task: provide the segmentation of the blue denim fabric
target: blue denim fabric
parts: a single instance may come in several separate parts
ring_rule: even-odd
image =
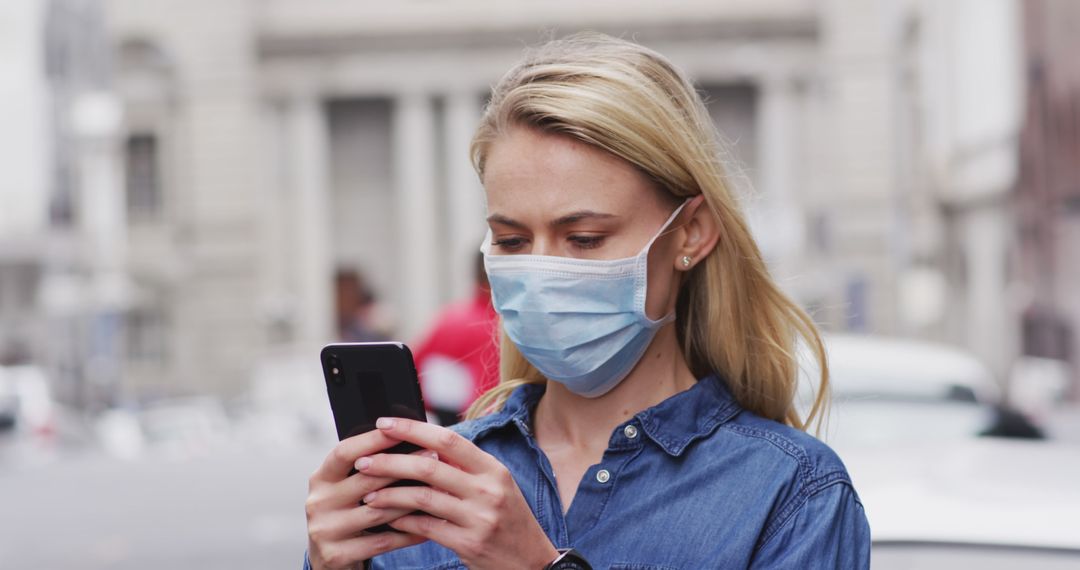
[[[545,532],[557,548],[575,547],[597,569],[648,570],[652,569],[771,568],[856,569],[869,568],[870,532],[863,508],[840,459],[825,444],[807,434],[741,409],[720,380],[710,377],[654,407],[641,412],[614,430],[601,462],[588,469],[568,511],[564,516],[551,466],[531,434],[531,413],[544,387],[527,385],[514,392],[502,411],[458,426],[456,430],[507,465]],[[376,557],[370,566],[377,569],[465,569],[452,551],[430,542]],[[606,469],[606,481],[596,475]]]

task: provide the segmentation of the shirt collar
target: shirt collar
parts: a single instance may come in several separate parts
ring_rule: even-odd
[[[539,398],[544,393],[544,386],[540,384],[526,384],[513,390],[501,410],[478,418],[474,421],[454,425],[460,434],[469,439],[474,441],[495,430],[503,428],[512,423],[517,425],[524,435],[531,435],[531,412]]]
[[[721,379],[713,374],[700,380],[694,386],[634,415],[643,430],[653,441],[667,453],[673,456],[680,456],[692,442],[711,433],[719,426],[739,413],[741,409]],[[527,384],[514,390],[501,410],[470,422],[461,434],[474,441],[489,432],[513,423],[527,436],[531,436],[531,413],[544,390],[543,384]]]
[[[710,434],[720,425],[731,419],[742,410],[728,390],[724,382],[718,376],[710,375],[698,381],[694,386],[667,399],[652,407],[640,412],[635,416],[648,436],[669,455],[680,456],[693,441]]]

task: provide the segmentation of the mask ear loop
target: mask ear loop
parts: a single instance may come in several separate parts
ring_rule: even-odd
[[[696,196],[685,199],[672,213],[662,226],[659,231],[645,246],[639,255],[643,254],[647,256],[648,251],[651,250],[651,246],[660,238],[676,231],[686,225],[685,222],[678,225],[670,226],[685,208]]]
[[[638,255],[638,261],[639,273],[638,278],[642,280],[643,286],[638,290],[641,292],[639,298],[635,299],[635,304],[640,315],[650,328],[657,328],[673,321],[676,315],[673,311],[656,320],[649,318],[645,308],[648,286],[647,258],[652,246],[659,238],[677,230],[686,224],[670,227],[673,222],[695,197],[689,197],[682,202],[672,213],[655,236],[650,240]]]

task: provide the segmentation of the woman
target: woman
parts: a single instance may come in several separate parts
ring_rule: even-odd
[[[495,307],[502,319],[502,381],[470,409],[471,420],[451,429],[384,417],[378,430],[341,442],[312,477],[307,506],[311,568],[348,568],[368,558],[375,568],[794,568],[867,568],[870,536],[863,509],[841,462],[825,445],[803,432],[823,409],[828,385],[823,346],[811,320],[774,285],[726,183],[710,118],[689,82],[659,54],[632,43],[592,34],[552,42],[531,53],[498,84],[473,141],[472,157],[486,192],[490,234],[483,246]],[[820,366],[820,386],[808,419],[795,410],[797,338],[812,348]],[[428,450],[412,456],[379,453],[402,440]],[[362,531],[386,521],[400,533],[367,534]],[[423,487],[385,487],[398,478],[424,481]]]

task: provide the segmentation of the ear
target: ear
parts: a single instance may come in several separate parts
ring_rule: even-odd
[[[705,202],[704,196],[699,194],[688,203],[685,211],[682,215],[686,221],[682,225],[681,232],[682,240],[678,248],[676,258],[673,263],[676,270],[681,271],[689,271],[712,252],[718,242],[720,235],[720,226],[719,221]]]

